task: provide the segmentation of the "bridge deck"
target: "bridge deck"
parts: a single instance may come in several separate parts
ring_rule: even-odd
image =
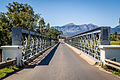
[[[109,74],[100,70],[97,68],[91,65],[90,65],[85,61],[81,58],[69,48],[64,44],[60,44],[57,48],[52,51],[49,56],[46,56],[48,57],[41,62],[41,63],[34,67],[24,69],[20,71],[13,75],[12,75],[5,79],[6,80],[120,80],[120,79],[119,79],[115,76],[113,74]]]

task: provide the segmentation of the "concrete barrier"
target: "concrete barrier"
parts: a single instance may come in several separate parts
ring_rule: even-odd
[[[9,59],[17,59],[17,64],[18,66],[22,66],[22,46],[1,46],[2,52],[2,57],[3,55],[2,62],[6,62],[8,58]]]
[[[101,45],[99,46],[101,55],[101,60],[105,65],[105,59],[111,59],[116,58],[116,61],[119,62],[120,62],[120,46],[118,45]]]

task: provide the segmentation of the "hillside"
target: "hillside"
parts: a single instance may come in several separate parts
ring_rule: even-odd
[[[68,23],[70,24],[67,24],[63,26],[54,26],[50,28],[54,28],[57,29],[64,32],[63,33],[61,36],[72,36],[77,34],[83,32],[96,28],[100,27],[99,26],[92,24],[87,24],[77,25],[73,23]],[[114,27],[116,28],[111,28],[111,33],[117,32],[120,33],[120,25],[118,26]]]
[[[63,31],[62,37],[63,36],[72,36],[79,33],[93,29],[99,27],[96,25],[90,24],[76,25],[72,23],[68,23],[70,24],[67,24],[63,26],[57,26],[51,27],[57,29],[61,31]]]
[[[113,34],[114,32],[118,32],[119,35],[120,33],[120,25],[116,26],[116,27],[111,29],[111,33]]]

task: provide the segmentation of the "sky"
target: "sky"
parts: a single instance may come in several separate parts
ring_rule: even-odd
[[[94,24],[100,26],[107,26],[114,27],[118,25],[119,25],[120,9],[120,0],[0,0],[0,12],[6,12],[7,10],[6,5],[7,7],[8,3],[12,3],[13,1],[17,2],[31,5],[33,8],[35,13],[37,14],[38,13],[42,15],[40,16],[44,18],[46,23],[48,23],[49,22],[51,26],[61,26],[69,23],[73,23],[77,25],[86,24]]]

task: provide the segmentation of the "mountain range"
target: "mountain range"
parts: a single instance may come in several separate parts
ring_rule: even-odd
[[[63,34],[60,36],[69,36],[69,37],[77,34],[80,33],[90,30],[96,28],[100,27],[99,26],[92,24],[87,24],[77,25],[73,23],[71,23],[61,26],[54,26],[50,28],[54,28],[60,30],[58,31],[63,31]],[[120,33],[120,25],[116,26],[115,28],[111,28],[111,33],[117,32]]]

